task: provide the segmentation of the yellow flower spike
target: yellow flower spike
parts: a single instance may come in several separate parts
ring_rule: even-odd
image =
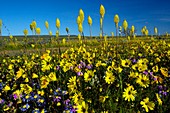
[[[28,30],[26,29],[24,29],[23,32],[25,36],[25,38],[28,34]]]
[[[35,29],[36,29],[36,21],[32,21],[32,28]]]
[[[80,9],[79,12],[80,19],[82,24],[83,24],[84,18],[84,13],[82,9]]]
[[[79,15],[77,18],[77,23],[78,25],[81,24],[81,20]]]
[[[60,21],[57,17],[56,22],[56,26],[59,30],[60,28]]]
[[[47,30],[49,29],[49,25],[48,21],[45,21],[45,26]]]
[[[132,34],[133,35],[135,31],[135,28],[133,24],[131,28]]]
[[[92,19],[89,15],[88,17],[88,23],[91,27],[92,23]]]
[[[154,31],[155,35],[157,35],[158,31],[158,30],[155,26]]]
[[[100,5],[100,14],[101,18],[104,18],[105,13],[105,9],[103,5]]]
[[[40,28],[36,28],[36,34],[40,35],[41,31],[41,29]]]
[[[13,36],[11,35],[8,37],[11,39],[13,39]]]
[[[82,24],[79,24],[78,26],[78,30],[81,34],[83,32],[83,28]]]
[[[127,21],[125,19],[123,22],[123,27],[125,31],[127,31],[128,25]]]
[[[49,35],[52,36],[52,31],[49,31]]]
[[[114,22],[116,26],[116,28],[118,28],[119,18],[118,14],[117,13],[114,17]]]

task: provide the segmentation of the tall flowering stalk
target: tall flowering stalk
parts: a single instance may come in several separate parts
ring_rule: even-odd
[[[101,3],[100,8],[100,28],[102,35],[103,38],[103,22],[105,13],[105,9],[103,5]]]
[[[92,38],[92,33],[91,29],[92,23],[92,19],[89,15],[88,17],[88,21],[90,34],[90,38]]]
[[[57,26],[56,36],[59,47],[59,54],[61,55],[60,45],[59,40],[59,33],[60,25],[60,21],[57,17],[56,22],[56,28]]]
[[[28,40],[27,39],[28,31],[29,30],[25,29],[23,31],[25,38],[24,37],[25,47],[25,51],[26,49],[26,45]]]
[[[154,33],[156,37],[158,35],[158,31],[157,27],[154,27]]]
[[[68,36],[68,40],[70,40],[69,28],[67,27],[66,26],[66,31]]]
[[[132,25],[131,30],[132,35],[134,38],[135,29],[134,25]]]
[[[123,27],[125,34],[125,36],[127,36],[127,32],[128,24],[126,20],[124,20],[123,23]]]
[[[118,36],[118,29],[119,17],[117,13],[114,17],[114,21],[116,29],[116,36]]]
[[[79,12],[79,14],[77,18],[78,32],[79,30],[80,35],[77,35],[80,37],[78,37],[80,41],[81,39],[81,37],[82,35],[84,40],[83,26],[84,18],[84,13],[82,9],[80,9]]]
[[[2,20],[0,18],[0,36],[2,36]]]

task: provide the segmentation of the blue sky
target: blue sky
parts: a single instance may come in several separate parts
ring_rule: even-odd
[[[33,19],[37,22],[37,27],[41,27],[41,34],[46,35],[48,33],[45,27],[44,23],[47,19],[51,30],[55,35],[56,29],[55,23],[57,18],[59,18],[61,23],[60,34],[65,35],[66,33],[65,28],[69,26],[70,34],[74,34],[76,35],[79,33],[77,29],[76,19],[78,15],[79,9],[82,8],[84,12],[85,16],[85,20],[83,24],[84,34],[89,36],[89,27],[87,21],[88,14],[90,15],[93,21],[92,28],[92,35],[99,35],[100,30],[99,19],[100,17],[99,12],[100,4],[104,5],[106,11],[104,19],[104,31],[108,36],[113,31],[115,34],[115,26],[113,20],[114,14],[118,14],[120,18],[120,22],[119,25],[122,25],[123,20],[126,19],[130,28],[133,24],[137,30],[137,34],[140,34],[141,28],[146,25],[150,34],[153,34],[153,30],[156,25],[160,34],[164,34],[166,32],[170,32],[170,1],[168,0],[110,0],[0,0],[0,17],[5,25],[2,28],[2,35],[9,35],[7,30],[13,35],[23,35],[23,30],[28,29],[31,36],[31,31],[29,26]]]

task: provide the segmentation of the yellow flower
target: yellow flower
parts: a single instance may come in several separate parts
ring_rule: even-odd
[[[116,26],[116,28],[118,28],[119,18],[118,14],[117,13],[114,17],[114,22]]]
[[[45,25],[46,29],[49,29],[49,26],[48,21],[45,21]]]
[[[17,79],[21,77],[23,75],[24,71],[22,68],[19,68],[19,71],[15,72],[17,73],[16,78]]]
[[[23,92],[27,94],[30,94],[28,93],[32,92],[32,88],[27,84],[20,84],[21,90],[21,92]]]
[[[106,83],[111,84],[115,81],[115,77],[112,72],[110,72],[106,71],[106,74],[105,79]]]
[[[107,98],[110,98],[107,96],[99,96],[99,101],[103,103],[105,102]]]
[[[88,23],[91,27],[92,23],[92,20],[90,16],[88,16]]]
[[[77,94],[76,92],[72,98],[75,104],[80,104],[84,99],[81,93],[82,92],[78,92]]]
[[[56,26],[59,30],[60,26],[60,21],[57,17],[56,22]]]
[[[51,72],[48,76],[51,82],[52,81],[56,81],[57,80],[56,76],[56,73],[55,72]]]
[[[163,67],[161,67],[160,70],[163,76],[166,77],[170,77],[170,75],[168,75],[168,69]]]
[[[150,82],[149,78],[150,77],[143,74],[141,75],[140,73],[137,79],[136,78],[136,83],[140,85],[140,86],[145,88],[148,87],[149,87]]]
[[[124,98],[126,98],[124,99],[130,101],[130,100],[134,101],[135,99],[135,97],[137,92],[138,91],[134,90],[134,87],[130,85],[125,89],[124,88],[123,97]]]
[[[47,86],[49,83],[49,79],[47,77],[43,76],[44,77],[41,77],[40,81],[41,79],[41,88],[47,88]]]
[[[147,97],[144,99],[142,99],[144,100],[139,103],[141,104],[144,109],[145,107],[145,111],[148,112],[149,112],[149,108],[150,110],[154,110],[155,104],[153,102],[149,102],[149,98]]]
[[[158,93],[156,93],[156,97],[159,105],[162,105],[162,101],[161,98],[160,98]]]
[[[9,64],[8,69],[12,70],[14,66],[13,64]]]
[[[159,69],[157,64],[156,66],[152,67],[153,72],[158,72]]]
[[[86,102],[84,101],[80,104],[78,104],[77,109],[77,113],[88,113],[88,104],[84,103]]]
[[[32,74],[32,78],[38,78],[38,75],[34,73]]]
[[[105,10],[104,6],[102,5],[100,5],[100,14],[101,18],[104,18]]]
[[[132,62],[128,59],[124,59],[126,60],[121,60],[121,65],[124,67],[129,67],[129,66],[131,63]]]
[[[40,28],[36,28],[36,34],[40,35],[41,31],[41,29]]]
[[[66,63],[63,67],[63,71],[66,72],[69,70],[70,70],[71,66],[72,67],[74,66],[70,63]]]
[[[7,91],[11,89],[9,85],[6,85],[3,89],[3,91]]]
[[[96,71],[89,70],[88,71],[84,73],[84,78],[85,82],[91,81],[91,80],[94,76],[94,72]]]
[[[76,79],[77,81],[76,76],[73,76],[75,77],[71,77],[69,80],[69,83],[67,83],[67,86],[69,89],[70,90],[72,91],[70,93],[75,91],[77,87],[76,84]]]
[[[27,79],[26,77],[24,82],[28,83],[29,81],[28,77]]]

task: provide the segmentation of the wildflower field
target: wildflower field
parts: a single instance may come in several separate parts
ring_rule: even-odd
[[[83,27],[84,13],[81,8],[77,19],[78,29],[80,33],[78,36],[73,38],[68,35],[68,37],[60,37],[59,33],[60,23],[59,19],[56,20],[56,25],[57,29],[56,36],[53,36],[48,26],[49,26],[46,20],[45,25],[49,33],[48,40],[40,35],[41,30],[36,28],[36,24],[35,20],[31,23],[30,27],[35,35],[28,37],[28,32],[25,28],[24,33],[25,37],[21,38],[10,36],[1,38],[0,43],[0,112],[19,113],[17,112],[40,113],[110,113],[141,113],[148,112],[159,113],[163,113],[170,110],[170,96],[169,92],[170,88],[170,40],[168,34],[161,39],[158,39],[156,33],[157,29],[155,28],[155,36],[149,36],[146,26],[141,31],[144,35],[139,37],[134,35],[135,29],[133,25],[129,35],[126,31],[128,24],[126,20],[123,23],[123,28],[125,32],[125,36],[122,37],[118,36],[107,36],[103,36],[102,21],[104,18],[105,10],[102,4],[100,8],[101,35],[97,37],[88,36],[90,37],[83,36]],[[116,29],[118,30],[119,16],[115,15],[114,20]],[[92,26],[92,20],[89,16],[88,19],[89,26]],[[65,29],[69,34],[69,28]]]

